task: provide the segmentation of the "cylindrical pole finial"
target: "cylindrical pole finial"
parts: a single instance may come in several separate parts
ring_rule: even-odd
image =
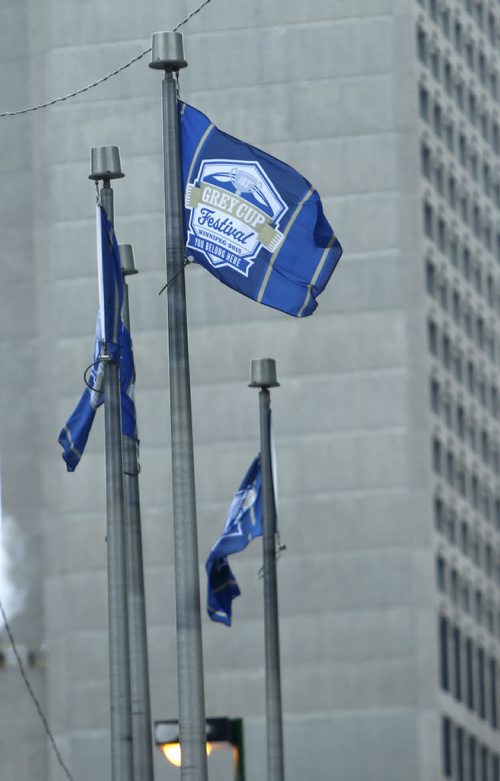
[[[149,68],[176,71],[187,66],[187,62],[184,57],[183,38],[181,33],[170,31],[154,33],[152,37],[152,52]]]
[[[263,388],[278,387],[279,385],[276,373],[276,363],[275,359],[269,358],[263,358],[259,359],[251,359],[251,377],[249,387],[258,387]]]
[[[91,148],[91,172],[88,179],[97,180],[107,180],[121,178],[125,177],[121,170],[120,153],[119,146],[101,146]]]
[[[135,266],[134,253],[132,244],[120,244],[119,247],[120,258],[122,269],[123,275],[126,276],[133,275],[139,273]]]

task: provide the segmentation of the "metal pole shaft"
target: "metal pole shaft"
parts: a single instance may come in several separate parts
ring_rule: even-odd
[[[121,405],[119,365],[107,359],[104,363],[106,482],[108,582],[108,608],[111,730],[111,768],[113,781],[132,781],[132,749],[130,704],[130,682],[126,576],[123,471],[121,423]],[[111,222],[113,218],[113,192],[107,181],[101,191],[101,202]]]
[[[131,723],[133,743],[133,781],[153,781],[154,776],[152,750],[153,746],[151,716],[146,615],[141,525],[137,442],[131,437],[123,435],[123,473],[125,516],[125,537],[127,581],[128,620],[130,667],[131,709]],[[125,325],[131,334],[128,289],[124,276],[124,296],[123,317]]]
[[[266,689],[266,716],[268,781],[284,781],[283,735],[281,691],[279,625],[276,561],[276,519],[272,472],[270,429],[270,391],[263,387],[259,393],[261,467],[262,471],[263,527],[263,576],[264,598],[265,649]]]
[[[167,278],[173,281],[168,290],[168,326],[173,506],[178,678],[179,726],[182,755],[181,780],[186,781],[207,781],[206,738],[199,580],[191,401],[184,271],[183,207],[180,172],[178,107],[174,74],[166,69],[162,84],[166,254]]]

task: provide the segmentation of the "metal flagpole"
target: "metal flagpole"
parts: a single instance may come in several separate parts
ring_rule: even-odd
[[[184,58],[182,34],[174,32],[158,32],[153,35],[151,68],[164,70],[165,76],[162,85],[166,256],[168,287],[168,329],[171,430],[173,512],[176,606],[179,731],[182,754],[181,777],[184,781],[207,781],[206,736],[199,581],[190,382],[185,291],[183,209],[179,147],[179,127],[176,72],[187,64]]]
[[[132,781],[132,751],[130,705],[130,679],[128,637],[123,478],[120,380],[119,366],[111,360],[105,346],[101,358],[104,368],[106,492],[108,580],[108,609],[111,739],[111,781]],[[109,180],[122,177],[118,146],[92,147],[91,154],[91,179],[103,182],[98,198],[109,220],[113,223],[113,192]]]
[[[152,751],[153,747],[151,717],[147,635],[140,507],[138,455],[138,443],[133,437],[122,435],[124,482],[126,567],[127,573],[128,617],[130,668],[132,735],[133,739],[133,781],[153,781],[154,776]],[[123,321],[131,336],[128,284],[126,280],[127,276],[136,274],[133,251],[131,244],[124,244],[119,246],[124,285]]]
[[[264,632],[265,636],[266,704],[267,762],[267,781],[284,781],[284,763],[281,687],[278,601],[276,563],[277,541],[276,536],[277,532],[276,513],[272,469],[270,417],[270,395],[269,388],[279,386],[276,376],[276,365],[274,359],[259,359],[251,361],[251,376],[250,387],[260,388],[259,396],[261,469],[262,479],[263,535]]]

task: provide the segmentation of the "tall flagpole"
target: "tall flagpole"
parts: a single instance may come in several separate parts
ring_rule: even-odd
[[[119,366],[111,359],[105,345],[100,359],[103,363],[104,376],[106,491],[108,580],[108,613],[111,735],[111,765],[112,781],[132,781],[132,741],[130,707],[130,682],[126,577],[124,500],[122,446],[120,378]],[[92,147],[90,178],[96,181],[102,180],[102,187],[99,193],[99,201],[105,211],[109,221],[113,224],[113,192],[109,180],[122,177],[118,146]]]
[[[267,781],[284,781],[284,765],[280,657],[278,599],[276,564],[277,540],[277,525],[272,470],[270,412],[270,395],[269,388],[279,386],[276,376],[276,365],[274,359],[260,359],[251,361],[251,376],[250,387],[259,388],[260,446],[262,482],[263,530],[263,565],[266,698],[267,768]]]
[[[139,484],[138,451],[138,442],[133,438],[123,434],[122,440],[123,452],[123,471],[125,514],[125,539],[127,570],[128,616],[130,667],[131,710],[133,745],[133,781],[153,781],[154,776],[152,751],[153,747],[150,699],[147,634],[142,544]],[[131,337],[129,295],[126,278],[137,273],[134,262],[133,247],[129,244],[119,245],[124,287],[123,321]]]
[[[181,777],[183,781],[207,781],[206,736],[199,577],[190,381],[184,269],[185,246],[184,239],[176,72],[187,64],[184,58],[182,34],[174,32],[158,32],[153,35],[151,67],[165,71],[162,85],[165,221],[168,317],[173,512],[176,607],[179,731],[182,754]]]

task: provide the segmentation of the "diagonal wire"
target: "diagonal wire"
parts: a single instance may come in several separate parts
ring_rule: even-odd
[[[0,598],[0,611],[9,640],[14,655],[22,678],[30,696],[33,701],[43,725],[45,731],[51,743],[58,762],[69,781],[73,781],[73,777],[64,762],[39,701],[36,696],[27,675],[13,636],[10,625],[7,618],[3,604]]]
[[[37,105],[14,111],[0,113],[0,118],[16,116],[36,111],[62,102],[84,93],[108,80],[126,69],[141,59],[151,51],[151,47],[149,47],[124,64],[95,81],[81,88],[67,94]],[[202,10],[206,6],[213,0],[204,0],[196,9],[191,12],[174,27],[172,31],[176,31]]]

